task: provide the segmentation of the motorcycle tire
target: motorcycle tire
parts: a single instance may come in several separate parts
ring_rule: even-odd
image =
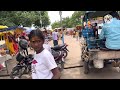
[[[13,79],[20,79],[23,74],[24,71],[22,70],[23,68],[17,66],[13,68],[11,73],[10,74],[10,78]]]
[[[64,56],[62,57],[66,58],[68,54],[69,53],[65,50],[63,50],[64,52]]]
[[[24,71],[24,74],[29,74],[31,71],[31,66],[30,65],[26,67]]]
[[[84,61],[84,74],[88,74],[89,73],[89,69],[88,62]]]
[[[61,61],[58,66],[60,71],[63,71],[64,69],[64,63],[65,62]]]

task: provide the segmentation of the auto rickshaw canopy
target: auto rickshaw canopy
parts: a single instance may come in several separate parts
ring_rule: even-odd
[[[85,20],[88,19],[99,17],[102,17],[114,11],[86,11],[86,12],[83,18],[83,21],[87,21]]]
[[[3,28],[5,29],[0,29],[0,35],[4,35],[4,33],[6,33],[10,32],[11,34],[15,34],[13,33],[16,32],[18,34],[22,33],[25,29],[23,27],[17,26],[11,26],[13,27]]]

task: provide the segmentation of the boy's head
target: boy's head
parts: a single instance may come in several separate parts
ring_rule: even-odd
[[[30,44],[33,49],[37,52],[38,52],[43,48],[44,40],[45,39],[43,34],[41,30],[40,32],[40,29],[35,29],[37,30],[32,30],[29,35]]]

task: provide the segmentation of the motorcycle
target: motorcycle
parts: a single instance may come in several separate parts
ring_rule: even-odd
[[[66,44],[62,45],[57,45],[53,47],[51,47],[52,50],[59,51],[63,51],[64,55],[64,58],[66,58],[68,54],[69,50],[67,48],[68,45]]]
[[[56,63],[57,63],[58,67],[60,71],[63,71],[64,67],[64,52],[62,51],[57,51],[57,52],[53,50],[51,50],[51,51]]]
[[[21,78],[23,74],[27,74],[31,73],[31,64],[33,59],[33,55],[32,54],[26,55],[28,56],[23,56],[20,51],[17,55],[16,59],[18,62],[18,64],[13,68],[11,73],[10,74],[10,78],[13,79],[20,79]],[[57,64],[60,71],[63,71],[64,67],[64,62],[63,53],[64,55],[63,51],[59,51],[57,52],[52,50],[52,54],[54,57],[55,61]]]
[[[10,74],[10,78],[13,79],[17,79],[21,78],[23,74],[29,74],[31,71],[31,64],[33,59],[33,55],[32,54],[28,54],[28,49],[27,51],[28,46],[28,42],[26,40],[22,39],[19,41],[19,51],[16,55],[16,60],[18,63],[12,70]]]
[[[18,62],[18,64],[13,68],[11,73],[10,74],[10,78],[13,79],[17,79],[21,78],[23,74],[29,74],[31,71],[31,64],[33,59],[33,55],[32,54],[26,55],[28,56],[24,56],[20,53],[22,52],[19,52],[16,57],[16,59]]]

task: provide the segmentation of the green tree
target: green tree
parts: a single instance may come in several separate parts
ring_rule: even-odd
[[[81,15],[84,15],[85,11],[75,11],[72,16],[72,18],[71,16],[73,26],[80,25],[82,25],[81,20]]]
[[[11,26],[23,24],[21,25],[26,26],[32,26],[30,25],[35,24],[36,26],[40,26],[40,22],[37,21],[40,21],[40,16],[39,11],[0,11],[0,24],[3,25]],[[42,11],[41,16],[42,16],[41,20],[42,18],[43,26],[45,27],[50,24],[49,15],[48,17],[48,12],[46,11]]]
[[[71,27],[70,20],[70,18],[68,17],[64,18],[63,19],[62,24],[63,22],[62,26],[67,27]]]
[[[40,12],[41,14],[41,18],[43,28],[44,27],[48,27],[46,26],[50,25],[50,20],[48,14],[48,12],[47,11],[43,11],[39,12],[40,11],[35,11],[35,12],[37,16],[37,18],[35,22],[33,23],[37,26],[41,26],[40,19]]]
[[[68,28],[71,28],[76,26],[77,25],[82,25],[81,19],[81,15],[84,15],[85,11],[76,11],[71,15],[73,16],[69,17],[63,18],[62,23],[62,25]],[[52,28],[61,26],[58,24],[60,24],[60,20],[59,22],[56,22],[52,24]]]
[[[55,22],[51,25],[53,29],[56,28],[60,27],[60,22],[58,21],[59,22]]]

